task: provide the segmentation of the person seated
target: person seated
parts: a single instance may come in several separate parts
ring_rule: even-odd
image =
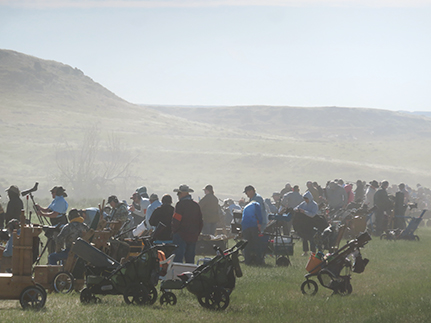
[[[0,259],[0,272],[12,272],[12,267],[13,245],[13,234],[14,230],[18,230],[17,231],[18,236],[20,233],[20,222],[16,219],[11,219],[7,224],[7,229],[10,237],[7,242],[5,248],[4,248],[2,257]]]
[[[69,223],[64,226],[56,238],[56,252],[52,253],[48,256],[48,261],[49,265],[57,265],[59,261],[66,260],[73,243],[78,237],[82,237],[83,233],[87,232],[89,230],[88,226],[84,222],[84,218],[80,216],[79,210],[75,209],[70,210],[68,215]],[[62,249],[65,243],[66,247]]]

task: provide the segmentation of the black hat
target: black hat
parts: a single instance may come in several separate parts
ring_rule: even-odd
[[[118,203],[118,198],[114,195],[112,195],[108,197],[108,202],[107,202],[108,204],[112,202],[113,201],[117,203]]]

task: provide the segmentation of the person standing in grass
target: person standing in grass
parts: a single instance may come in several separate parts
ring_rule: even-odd
[[[202,213],[199,204],[192,199],[191,192],[195,192],[187,185],[183,184],[179,186],[179,188],[174,190],[177,194],[179,200],[175,207],[172,223],[173,243],[178,246],[175,252],[174,262],[183,262],[184,259],[186,263],[194,263],[196,243],[202,229],[203,225]]]
[[[201,209],[203,218],[203,225],[202,234],[215,235],[217,223],[219,222],[219,209],[218,198],[214,194],[213,185],[206,185],[204,189],[205,196],[199,201],[199,205]]]
[[[376,222],[376,235],[380,236],[387,227],[388,217],[390,211],[392,207],[392,203],[389,199],[388,194],[386,190],[389,185],[388,181],[382,181],[380,188],[376,192],[374,196],[374,204],[377,208],[375,212]]]
[[[313,196],[310,191],[307,191],[303,196],[303,202],[298,205],[295,209],[295,211],[296,211],[307,216],[307,217],[312,218],[316,215],[318,211],[318,207],[317,203],[313,200]],[[302,237],[303,243],[303,253],[302,255],[304,256],[308,255],[309,249],[313,252],[317,251],[316,250],[315,243],[314,245],[313,239],[309,239]],[[309,246],[308,244],[310,244],[310,248]]]
[[[162,205],[155,209],[151,217],[149,222],[151,226],[156,227],[162,222],[162,228],[155,231],[153,237],[156,243],[172,243],[172,230],[171,226],[174,209],[172,205],[172,198],[170,194],[166,194],[161,198]]]
[[[246,205],[243,211],[241,226],[242,226],[242,237],[248,241],[244,251],[245,264],[250,265],[264,265],[264,257],[259,236],[261,234],[262,226],[262,214],[261,207],[259,203],[255,201],[250,201],[250,203]]]

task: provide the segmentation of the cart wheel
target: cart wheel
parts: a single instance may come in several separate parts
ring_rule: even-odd
[[[132,293],[128,291],[127,292],[123,294],[123,298],[126,304],[129,305],[133,303],[133,293]]]
[[[153,285],[150,290],[148,295],[149,297],[149,304],[152,305],[156,302],[158,294],[156,289]]]
[[[53,287],[55,292],[65,294],[69,293],[73,290],[74,284],[74,278],[72,274],[68,272],[60,272],[55,275],[53,282]]]
[[[414,234],[414,238],[416,241],[420,241],[420,240],[419,236],[415,235]]]
[[[207,303],[206,305],[205,298],[206,298],[205,295],[198,295],[197,298],[200,305],[205,308],[208,308]]]
[[[46,302],[46,292],[41,290],[40,287],[36,286],[28,286],[21,292],[19,300],[21,305],[23,309],[33,309],[38,310],[44,307],[44,306]]]
[[[91,292],[89,288],[85,288],[81,291],[80,295],[80,299],[81,303],[85,304],[96,303],[97,299],[96,298]]]
[[[35,286],[39,288],[43,293],[45,298],[47,298],[47,294],[46,290],[41,284],[37,283],[35,283]]]
[[[213,310],[224,310],[228,307],[230,300],[229,293],[223,288],[217,288],[205,296],[205,308],[207,308]]]
[[[318,286],[316,282],[312,280],[308,280],[308,279],[302,283],[301,286],[301,291],[304,295],[308,295],[313,296],[317,293],[318,289]]]
[[[288,257],[283,256],[279,258],[276,261],[276,265],[279,266],[284,266],[288,267],[290,265],[290,261]]]
[[[175,294],[171,292],[164,292],[160,298],[160,304],[163,305],[165,304],[175,306],[177,302],[177,298]]]
[[[338,294],[342,296],[347,296],[351,294],[352,292],[352,286],[350,282],[348,281],[344,281],[346,282],[342,282],[339,287],[335,290],[334,289],[334,293]]]
[[[142,284],[141,283],[138,287],[126,292],[123,296],[124,300],[127,304],[132,304],[141,305],[152,304],[151,301],[154,303],[157,297],[157,294],[151,294],[151,292],[147,287]],[[152,295],[153,295],[154,300],[151,299]]]
[[[383,233],[385,234],[383,234],[380,236],[380,240],[387,239],[388,239],[387,234]]]

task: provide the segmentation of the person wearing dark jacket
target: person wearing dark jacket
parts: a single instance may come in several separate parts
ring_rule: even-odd
[[[153,213],[149,221],[150,225],[157,228],[153,237],[156,243],[172,243],[172,230],[171,225],[174,212],[174,207],[170,204],[172,204],[172,197],[166,193],[161,199],[162,205],[156,208]],[[157,229],[158,223],[162,223],[161,228]]]
[[[218,198],[214,194],[213,185],[208,185],[204,188],[205,196],[199,201],[199,205],[201,209],[203,220],[203,225],[202,234],[215,235],[216,227],[219,220],[219,209]]]
[[[375,212],[376,222],[376,235],[381,235],[387,226],[387,216],[391,210],[392,204],[389,199],[388,194],[386,190],[389,185],[388,181],[382,181],[381,186],[376,192],[374,196],[374,205],[378,208]],[[385,216],[386,213],[386,218]]]
[[[177,194],[179,200],[175,207],[172,223],[173,243],[179,247],[175,251],[175,255],[174,262],[183,262],[184,258],[186,263],[194,263],[195,251],[196,243],[197,241],[203,226],[202,213],[199,204],[194,201],[189,193],[195,191],[184,184],[179,186],[179,188],[174,190]]]
[[[13,219],[20,220],[21,210],[24,208],[22,200],[20,198],[20,192],[17,186],[16,185],[12,185],[5,191],[8,193],[9,201],[7,205],[6,211],[4,215],[4,220],[5,224],[10,223],[8,222]]]

